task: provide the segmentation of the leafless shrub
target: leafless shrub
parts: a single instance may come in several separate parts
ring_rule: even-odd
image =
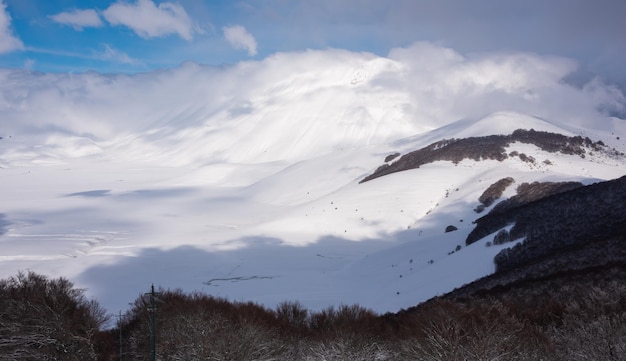
[[[575,315],[569,315],[563,320],[563,324],[559,327],[553,327],[551,330],[551,335],[559,351],[560,360],[598,360],[615,361],[624,360],[626,353],[626,313],[610,317],[605,315],[591,320],[582,319]]]
[[[373,340],[353,338],[352,339],[340,338],[320,341],[311,344],[310,348],[306,352],[306,356],[303,360],[310,361],[318,360],[322,361],[377,361],[396,360],[399,353],[383,343],[377,342]]]
[[[279,304],[276,308],[276,316],[279,321],[285,323],[292,328],[301,329],[308,327],[309,313],[307,309],[302,306],[299,302],[284,302]]]
[[[528,156],[524,153],[521,153],[517,156],[519,156],[519,159],[525,162],[529,163],[534,164],[535,162],[536,161],[534,157],[530,156]]]
[[[273,313],[257,305],[250,303],[235,303],[201,294],[186,295],[179,291],[166,291],[160,290],[158,298],[158,312],[156,316],[157,354],[161,360],[192,360],[196,359],[213,360],[267,360],[276,359],[283,351],[284,345],[278,338],[278,328],[271,327],[275,319]],[[135,301],[135,306],[127,315],[127,341],[125,347],[133,360],[144,360],[149,356],[150,325],[147,300],[144,295]]]
[[[89,301],[84,297],[83,290],[74,288],[73,284],[64,278],[50,279],[32,272],[26,274],[20,273],[15,277],[0,281],[0,359],[7,360],[95,360],[97,356],[94,343],[94,336],[107,320],[106,312],[94,301]]]
[[[417,317],[416,335],[413,339],[403,340],[401,344],[401,351],[402,359],[433,360],[535,360],[540,359],[541,347],[536,347],[539,339],[530,326],[509,314],[507,309],[499,302],[487,302],[473,301],[469,304],[449,301],[437,300],[421,311],[422,315]]]
[[[626,285],[614,282],[603,288],[593,287],[586,293],[570,299],[565,306],[565,311],[560,324],[555,324],[549,328],[549,333],[557,346],[561,360],[624,360],[626,353]]]

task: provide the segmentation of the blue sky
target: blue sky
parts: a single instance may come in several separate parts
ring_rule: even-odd
[[[622,64],[626,63],[626,2],[622,0],[527,0],[523,1],[495,0],[253,0],[246,1],[218,0],[0,0],[0,68],[22,68],[46,72],[82,72],[92,70],[105,73],[134,73],[174,67],[186,61],[217,65],[234,63],[250,59],[262,59],[274,53],[310,49],[340,48],[355,51],[373,52],[384,57],[393,47],[407,46],[417,41],[428,41],[453,48],[464,54],[498,51],[519,51],[562,56],[577,60],[583,69],[618,83],[626,83],[626,75]]]

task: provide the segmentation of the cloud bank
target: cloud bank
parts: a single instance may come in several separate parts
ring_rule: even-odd
[[[223,30],[225,38],[233,48],[242,50],[246,50],[251,57],[257,54],[257,43],[255,38],[243,26],[239,25],[224,27]]]
[[[243,62],[229,67],[214,67],[188,63],[174,69],[133,75],[67,74],[45,74],[8,70],[0,70],[0,111],[3,115],[3,132],[47,136],[51,133],[90,137],[101,144],[143,144],[136,156],[143,157],[147,154],[169,154],[174,160],[176,148],[191,147],[184,154],[243,162],[257,160],[272,161],[288,155],[302,159],[333,151],[339,147],[357,147],[400,139],[440,127],[463,118],[481,118],[494,112],[507,111],[529,114],[573,127],[608,129],[617,123],[607,115],[625,110],[626,99],[619,90],[596,79],[582,85],[573,85],[564,80],[578,67],[571,59],[526,53],[486,53],[479,56],[468,56],[449,48],[427,43],[416,43],[409,47],[393,49],[387,57],[341,50],[332,50],[279,53],[260,61]],[[280,142],[281,147],[274,147],[268,140]]]
[[[152,0],[137,0],[137,3],[118,2],[113,4],[102,12],[104,17],[111,25],[117,26],[118,25],[125,26],[131,29],[139,36],[146,39],[150,38],[159,37],[175,34],[188,41],[192,40],[194,33],[197,31],[191,19],[185,10],[180,4],[168,2],[162,2],[157,6]]]
[[[6,10],[6,6],[2,0],[0,0],[0,54],[22,49],[24,48],[23,44],[20,39],[14,36],[11,30],[11,18]]]
[[[58,23],[71,26],[76,30],[80,31],[86,27],[101,27],[104,25],[100,18],[98,14],[95,10],[91,9],[83,10],[76,9],[69,11],[50,16],[52,20]]]
[[[256,37],[264,44],[264,49],[271,52],[291,47],[323,48],[330,47],[371,51],[383,56],[393,47],[405,46],[419,40],[437,42],[463,53],[511,50],[541,54],[552,54],[575,59],[580,63],[583,71],[604,76],[604,80],[621,83],[626,91],[626,72],[623,65],[626,61],[626,49],[624,45],[626,2],[622,0],[605,0],[598,2],[583,0],[528,0],[524,1],[460,0],[440,0],[436,1],[420,0],[319,0],[315,1],[287,2],[276,1],[248,2],[246,24],[257,25],[271,23],[272,31]]]

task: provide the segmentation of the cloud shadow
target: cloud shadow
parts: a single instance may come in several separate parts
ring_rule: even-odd
[[[5,234],[8,230],[8,226],[12,223],[8,221],[5,214],[0,213],[0,235],[1,235]]]
[[[151,284],[166,289],[181,289],[186,292],[197,291],[237,301],[253,301],[272,307],[280,302],[301,299],[306,306],[312,309],[321,309],[331,305],[350,304],[357,302],[336,284],[335,272],[365,255],[384,248],[384,242],[378,240],[354,241],[333,237],[323,237],[316,242],[303,246],[289,245],[277,238],[259,236],[234,239],[222,244],[227,250],[208,250],[193,246],[182,246],[170,249],[147,248],[132,256],[119,256],[111,263],[96,265],[84,271],[74,280],[88,291],[88,295],[95,298],[110,312],[127,309],[129,304],[149,289]]]
[[[109,196],[111,191],[112,190],[93,190],[91,191],[87,191],[65,194],[64,197],[78,197],[95,198]]]

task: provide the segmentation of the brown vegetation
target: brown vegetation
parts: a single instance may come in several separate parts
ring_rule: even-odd
[[[507,177],[499,180],[493,184],[488,187],[481,195],[478,200],[481,204],[474,210],[478,213],[482,212],[486,207],[490,207],[495,201],[501,197],[504,192],[510,185],[514,183],[514,179],[511,177]]]
[[[52,279],[30,272],[26,274],[21,273],[14,277],[0,281],[0,360],[95,360],[97,355],[97,334],[107,319],[105,311],[94,301],[89,301],[83,296],[83,291],[73,287],[72,283],[63,278]]]
[[[199,293],[186,294],[180,291],[159,290],[157,297],[156,328],[157,360],[434,360],[623,360],[626,350],[626,266],[622,264],[581,272],[567,272],[547,277],[531,278],[492,288],[469,286],[395,314],[378,315],[359,306],[343,306],[312,312],[295,302],[285,302],[272,310],[252,303],[231,302]],[[49,299],[44,314],[31,312],[41,304],[31,292],[39,293],[42,282],[56,291],[59,285],[65,291],[56,294],[82,294],[64,281],[50,281],[33,273],[2,281],[3,292],[10,288],[18,293],[3,293],[4,304],[23,305],[26,312],[13,308],[3,308],[1,323],[0,360],[118,360],[120,347],[117,341],[121,327],[123,360],[150,360],[150,310],[148,297],[142,294],[113,330],[96,332],[103,322],[101,309],[91,303],[75,304],[76,308],[54,306]],[[60,331],[58,324],[65,333],[63,337],[55,337]]]
[[[157,329],[159,359],[168,360],[468,360],[584,360],[583,355],[599,355],[606,360],[619,360],[626,344],[623,332],[626,327],[626,287],[620,279],[608,279],[602,284],[591,278],[571,283],[563,282],[551,292],[544,291],[550,284],[514,286],[507,291],[460,298],[451,296],[434,299],[422,305],[399,313],[379,316],[358,306],[343,306],[338,309],[331,308],[317,312],[309,312],[297,303],[285,303],[272,310],[253,305],[232,303],[228,306],[221,300],[206,296],[175,294],[179,297],[187,298],[188,302],[160,311]],[[148,359],[147,330],[133,329],[131,319],[126,319],[122,327],[127,334],[125,347],[129,359],[139,360]],[[162,291],[160,298],[171,298],[171,291]],[[148,325],[145,315],[136,324]],[[626,273],[623,269],[618,277],[623,277]]]
[[[583,184],[579,182],[534,182],[532,183],[522,183],[517,187],[516,194],[512,197],[499,203],[492,211],[494,213],[501,212],[522,206],[549,196],[555,195],[560,193],[564,193],[583,186]]]
[[[494,258],[498,271],[517,267],[551,255],[584,246],[590,242],[607,239],[626,233],[626,205],[623,200],[626,199],[626,176],[618,179],[582,187],[576,183],[534,184],[527,184],[520,187],[518,195],[500,203],[487,215],[476,220],[476,227],[467,237],[466,244],[470,244],[505,227],[512,225],[507,239],[512,241],[524,238],[522,243],[502,251]],[[564,188],[570,190],[561,192]],[[552,195],[543,197],[547,193]]]
[[[479,137],[473,137],[461,139],[445,139],[431,144],[418,150],[405,154],[392,164],[383,164],[370,175],[364,178],[361,183],[389,174],[406,170],[418,168],[423,165],[438,161],[450,161],[456,164],[466,159],[478,161],[490,159],[491,160],[503,161],[507,158],[517,156],[523,161],[531,163],[537,162],[534,158],[517,152],[506,153],[505,148],[516,142],[532,144],[545,151],[553,153],[559,152],[570,155],[577,155],[583,158],[587,152],[602,152],[614,155],[615,151],[611,151],[600,141],[594,143],[591,139],[578,136],[570,137],[560,134],[541,131],[519,129],[508,135],[494,135]]]

